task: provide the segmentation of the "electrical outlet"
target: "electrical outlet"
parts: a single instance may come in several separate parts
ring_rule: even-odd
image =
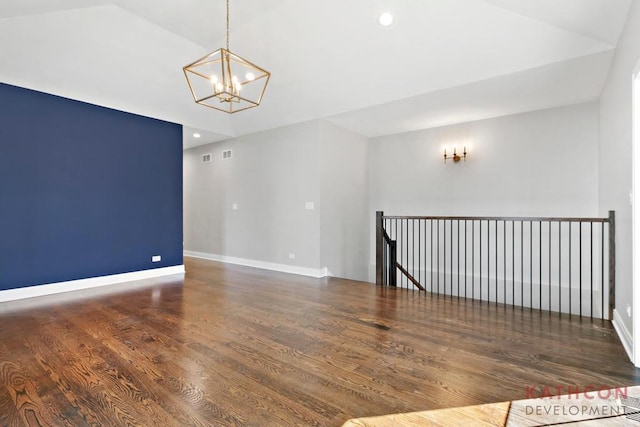
[[[289,253],[289,259],[295,259],[295,254],[293,253]]]
[[[314,203],[315,202],[306,202],[305,205],[305,209],[309,210],[313,210],[315,208]]]
[[[152,256],[152,262],[160,262],[161,260],[161,256],[159,255],[155,255],[157,256]]]
[[[238,204],[234,203],[233,205],[232,203],[232,210],[238,210]]]

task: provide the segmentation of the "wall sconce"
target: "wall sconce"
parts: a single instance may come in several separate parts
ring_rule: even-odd
[[[466,145],[463,149],[462,155],[458,154],[456,148],[453,149],[453,154],[451,155],[447,155],[447,151],[445,147],[444,151],[444,160],[445,164],[448,159],[451,159],[456,163],[462,160],[466,161],[467,152],[466,149]]]

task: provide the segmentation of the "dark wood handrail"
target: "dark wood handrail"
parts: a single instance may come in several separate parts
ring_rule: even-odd
[[[445,220],[490,221],[514,221],[537,222],[541,221],[546,222],[590,222],[594,223],[609,222],[609,218],[571,217],[501,217],[479,216],[383,216],[383,219],[404,219],[427,220]]]

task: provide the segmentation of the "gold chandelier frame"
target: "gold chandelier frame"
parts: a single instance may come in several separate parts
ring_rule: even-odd
[[[271,74],[264,69],[243,58],[229,50],[229,0],[226,0],[226,48],[221,48],[205,56],[182,68],[195,102],[204,106],[229,113],[233,113],[256,107],[260,104]]]

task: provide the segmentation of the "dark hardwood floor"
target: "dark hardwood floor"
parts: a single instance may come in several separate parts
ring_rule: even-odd
[[[0,304],[0,426],[105,426],[118,425],[167,426],[251,425],[260,426],[310,425],[339,426],[350,418],[529,398],[526,387],[540,394],[546,385],[555,394],[556,387],[612,387],[640,384],[640,372],[632,366],[609,323],[429,295],[339,279],[315,279],[186,258],[186,280],[156,280],[147,286],[129,290],[122,286],[103,291],[87,291],[23,302]]]

